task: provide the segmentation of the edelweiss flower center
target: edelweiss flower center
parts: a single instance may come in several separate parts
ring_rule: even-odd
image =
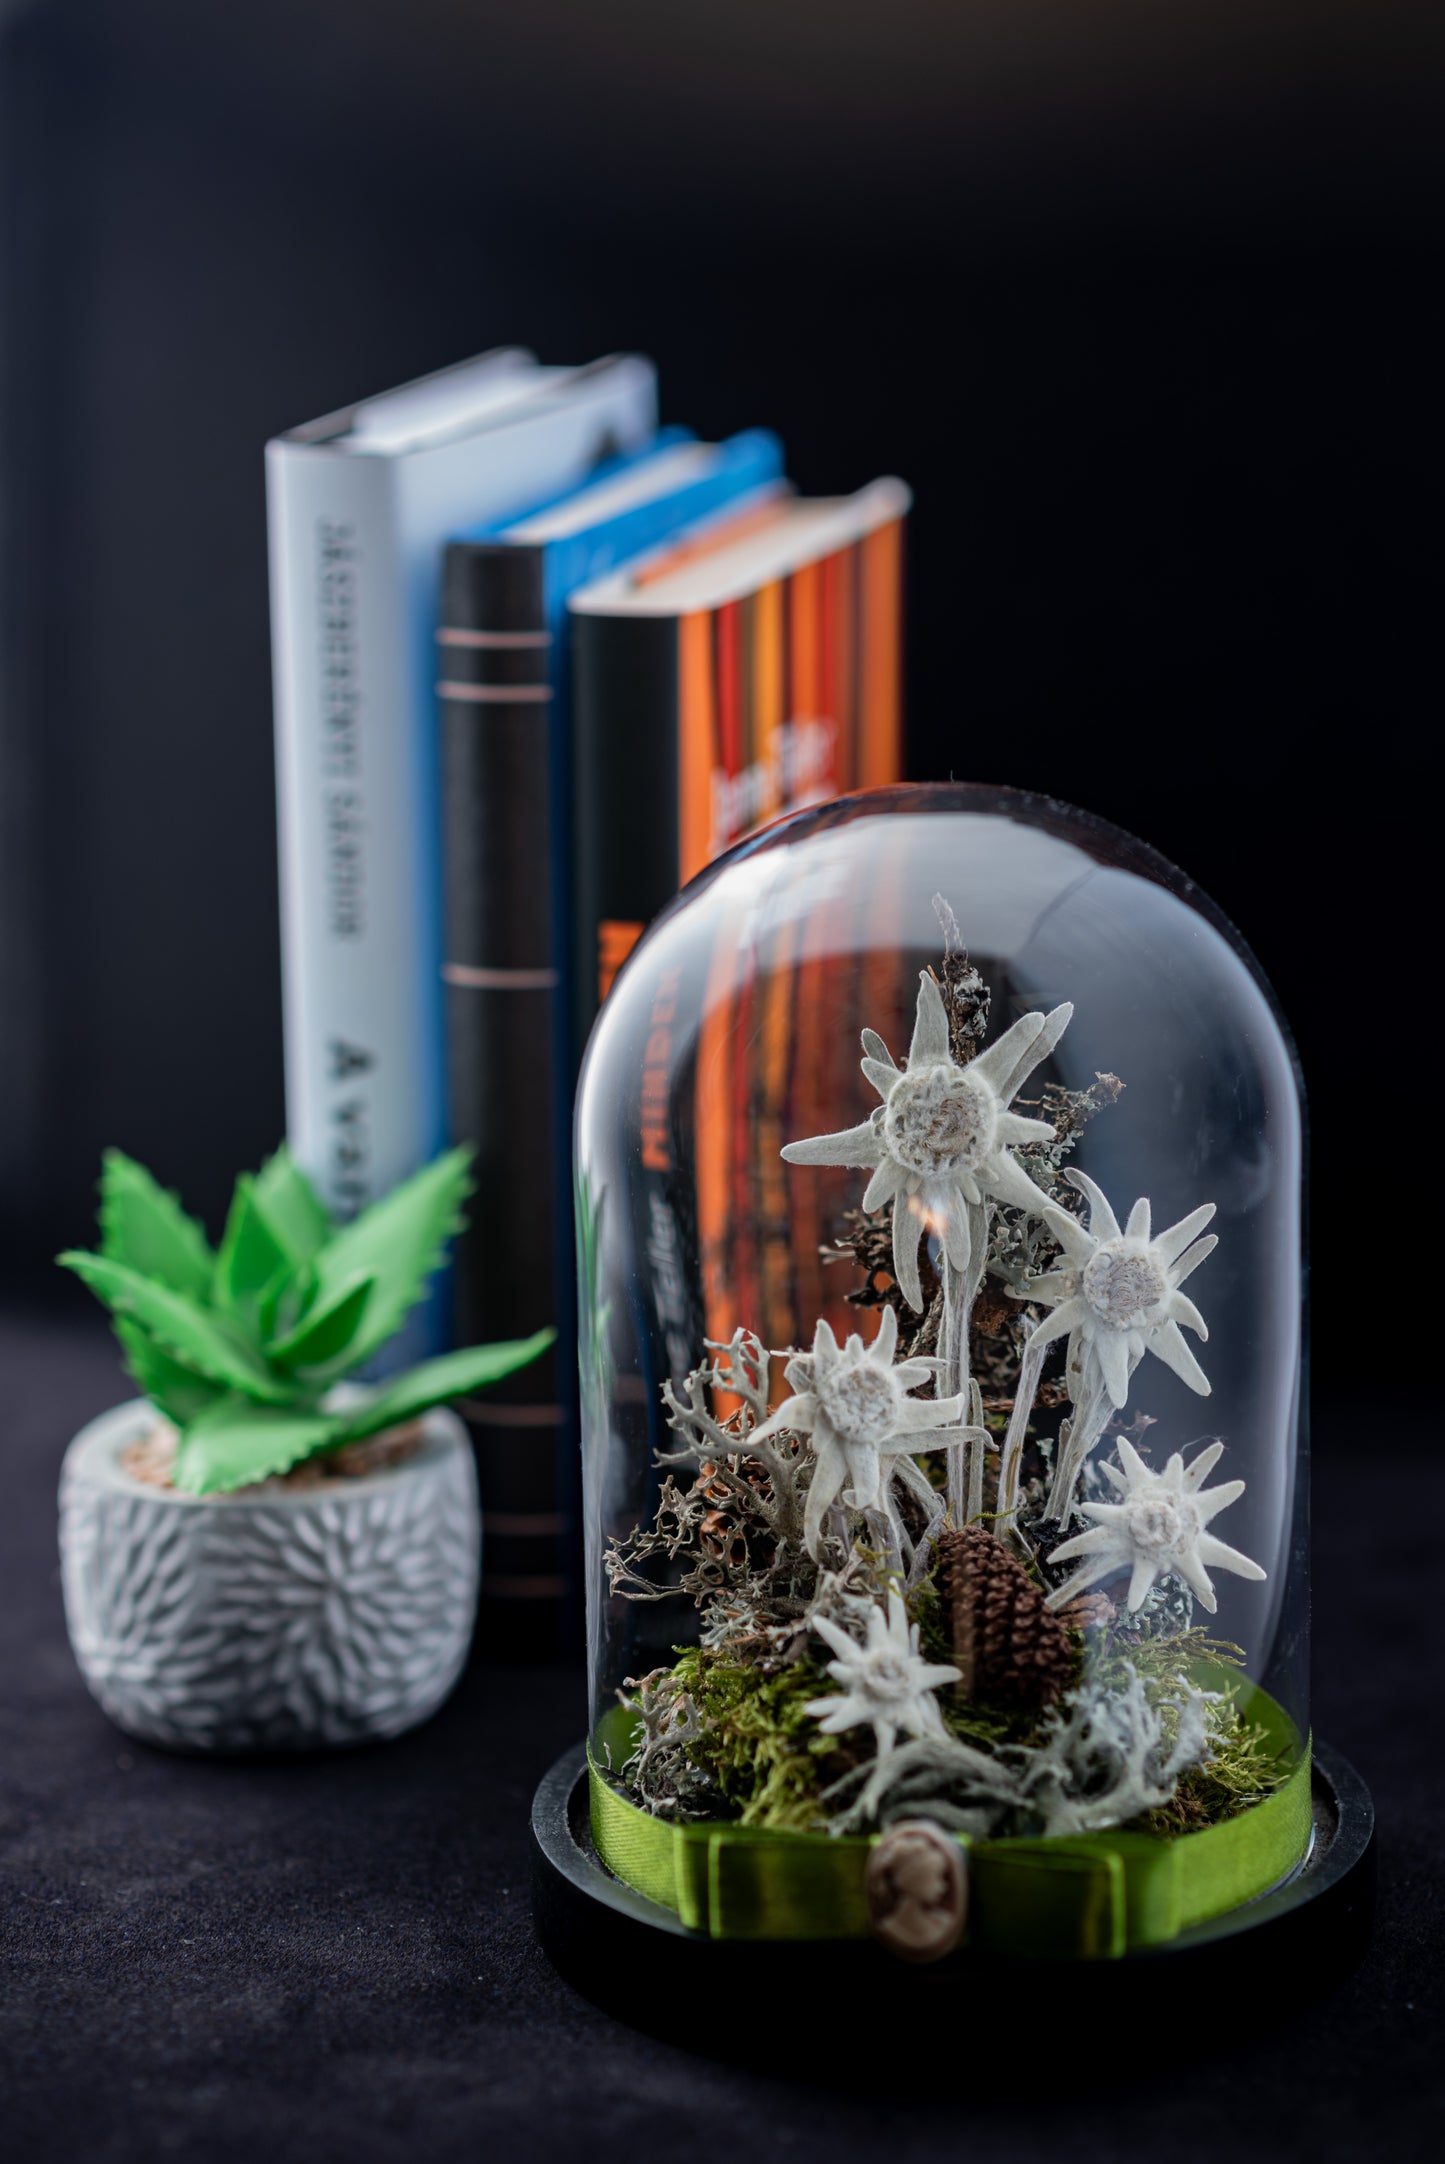
[[[1149,1552],[1162,1555],[1179,1551],[1187,1544],[1195,1529],[1195,1517],[1186,1500],[1156,1496],[1131,1504],[1128,1516],[1130,1534],[1136,1546]]]
[[[1083,1292],[1089,1304],[1106,1323],[1115,1328],[1125,1328],[1143,1321],[1166,1298],[1170,1288],[1164,1269],[1147,1246],[1104,1243],[1088,1261],[1082,1275]]]
[[[900,1392],[892,1372],[878,1363],[864,1359],[841,1366],[819,1384],[818,1393],[825,1414],[837,1434],[846,1442],[877,1445],[890,1436],[896,1423]]]
[[[867,1656],[862,1678],[864,1689],[881,1700],[891,1700],[910,1695],[913,1689],[913,1682],[907,1661],[900,1654],[884,1650]]]
[[[910,1172],[925,1175],[978,1167],[994,1147],[998,1107],[989,1083],[949,1064],[938,1064],[918,1074],[905,1074],[890,1092],[883,1123],[885,1143],[892,1158]]]

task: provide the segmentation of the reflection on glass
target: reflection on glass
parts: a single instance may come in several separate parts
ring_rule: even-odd
[[[874,1835],[904,1817],[995,1844],[1133,1827],[1165,1838],[1239,1820],[1298,1783],[1306,1709],[1300,1095],[1290,1048],[1266,984],[1235,932],[1189,882],[1141,844],[1083,813],[1010,791],[952,786],[877,791],[791,817],[712,867],[661,918],[618,978],[594,1035],[579,1096],[577,1145],[594,1775],[614,1804],[671,1824]]]

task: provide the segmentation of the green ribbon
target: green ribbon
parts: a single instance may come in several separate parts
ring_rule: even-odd
[[[1172,1837],[1113,1831],[1069,1838],[978,1840],[957,1836],[968,1858],[969,1896],[964,1945],[982,1951],[1039,1957],[1108,1958],[1159,1945],[1268,1891],[1304,1860],[1312,1823],[1309,1745],[1279,1704],[1257,1688],[1241,1707],[1242,1717],[1261,1725],[1291,1772],[1280,1788],[1242,1814],[1194,1833]],[[675,1822],[653,1816],[624,1798],[589,1752],[591,1828],[598,1855],[617,1878],[678,1915],[687,1927],[717,1939],[856,1939],[870,1935],[865,1886],[869,1854],[879,1838],[787,1833],[718,1822]],[[598,1739],[625,1756],[632,1725],[621,1706],[602,1723]]]

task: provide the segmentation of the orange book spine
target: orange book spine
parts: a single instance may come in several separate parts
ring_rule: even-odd
[[[786,770],[784,730],[789,714],[785,668],[785,582],[773,582],[761,588],[753,600],[751,667],[752,692],[753,756],[764,777],[759,799],[758,823],[773,819],[783,808]]]
[[[857,786],[865,788],[885,785],[900,778],[902,769],[902,633],[901,610],[902,562],[902,522],[894,520],[865,537],[861,545],[860,735]]]
[[[686,885],[710,860],[712,776],[721,759],[714,664],[714,616],[707,610],[684,615],[678,623],[679,731],[679,885]]]
[[[820,1314],[842,1330],[868,1324],[844,1297],[855,1280],[821,1262],[820,1246],[839,1230],[837,1198],[827,1182],[792,1183],[780,1154],[786,1140],[852,1123],[860,1113],[856,1042],[836,1038],[836,1017],[883,993],[892,958],[860,953],[847,924],[860,911],[873,912],[880,898],[850,894],[821,905],[804,925],[787,919],[740,950],[734,925],[712,956],[696,1077],[697,1209],[707,1335],[724,1340],[741,1324],[774,1346],[807,1341]],[[901,526],[895,521],[859,542],[683,626],[679,673],[690,753],[680,769],[682,876],[698,870],[706,819],[709,854],[737,837],[727,823],[747,807],[739,832],[788,811],[798,791],[812,799],[901,778]],[[798,747],[810,734],[815,748],[800,784]],[[815,749],[821,729],[831,755],[821,767]],[[706,777],[700,769],[703,745],[714,763]]]
[[[731,1138],[729,1112],[733,1091],[732,1055],[736,1031],[735,996],[737,961],[734,927],[725,920],[709,960],[708,975],[699,1025],[694,1083],[694,1171],[704,1331],[713,1340],[726,1340],[735,1326],[730,1238],[732,1221]]]
[[[717,609],[714,616],[715,630],[719,767],[723,775],[731,776],[740,772],[743,762],[742,671],[741,661],[742,611],[740,603],[729,603]]]

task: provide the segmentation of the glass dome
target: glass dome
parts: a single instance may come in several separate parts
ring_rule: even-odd
[[[658,920],[621,973],[593,1033],[578,1095],[577,1158],[594,1817],[605,1861],[706,1928],[707,1898],[669,1895],[675,1860],[629,1861],[644,1819],[680,1834],[812,1835],[847,1850],[919,1821],[987,1854],[1138,1833],[1215,1858],[1253,1838],[1251,1856],[1207,1893],[1216,1909],[1284,1876],[1308,1843],[1302,1100],[1292,1049],[1266,982],[1236,932],[1184,875],[1118,828],[1056,801],[997,788],[949,785],[873,791],[792,815],[714,864]],[[1172,1928],[1199,1920],[1194,1871]]]

